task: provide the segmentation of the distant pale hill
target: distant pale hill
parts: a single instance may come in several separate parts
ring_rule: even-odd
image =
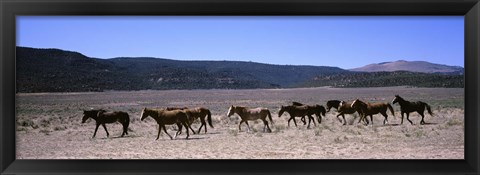
[[[408,61],[400,60],[393,62],[386,62],[374,64],[370,64],[359,68],[349,69],[350,71],[367,72],[380,72],[407,71],[414,72],[431,73],[454,74],[464,74],[464,68],[457,66],[451,66],[439,64],[436,64],[424,61]]]

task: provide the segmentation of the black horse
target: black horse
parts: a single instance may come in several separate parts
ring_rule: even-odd
[[[128,128],[130,120],[129,117],[128,113],[120,111],[110,112],[106,112],[105,110],[99,109],[101,110],[92,110],[84,111],[83,113],[84,115],[82,119],[82,123],[85,123],[88,118],[93,118],[96,122],[96,127],[92,138],[94,138],[98,129],[98,128],[101,124],[106,131],[107,137],[109,137],[109,133],[107,129],[105,124],[108,123],[120,122],[123,126],[123,131],[121,136],[122,138],[125,134],[128,135]]]
[[[432,117],[433,115],[431,108],[427,103],[420,101],[412,102],[405,100],[401,97],[399,95],[395,95],[395,97],[392,101],[392,104],[399,103],[401,110],[401,115],[402,117],[401,124],[403,124],[404,114],[405,113],[406,113],[407,119],[413,126],[413,122],[409,119],[409,114],[412,112],[416,112],[421,115],[422,118],[420,124],[423,125],[425,124],[424,118],[424,114],[425,108],[426,108],[428,112]]]

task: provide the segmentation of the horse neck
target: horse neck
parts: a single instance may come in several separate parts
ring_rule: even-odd
[[[399,106],[406,105],[410,104],[410,102],[401,98],[399,98],[398,103],[401,105]]]
[[[160,118],[159,119],[159,115],[160,111],[148,110],[148,112],[146,111],[144,111],[144,114],[151,117],[158,122]]]
[[[236,108],[234,111],[234,113],[237,113],[240,117],[244,116],[247,110],[246,108]]]

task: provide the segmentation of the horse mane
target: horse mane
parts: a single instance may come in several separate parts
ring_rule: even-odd
[[[293,100],[292,105],[297,106],[303,106],[304,104],[297,102],[294,101]]]

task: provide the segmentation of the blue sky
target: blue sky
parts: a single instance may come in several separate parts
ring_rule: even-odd
[[[334,66],[346,69],[364,66],[366,64],[400,60],[415,61],[423,61],[464,67],[464,16],[298,16],[242,16],[116,16],[17,16],[17,46],[40,48],[56,48],[79,52],[89,57],[102,58],[127,57],[152,57],[182,60],[226,60],[249,61],[274,64]]]

